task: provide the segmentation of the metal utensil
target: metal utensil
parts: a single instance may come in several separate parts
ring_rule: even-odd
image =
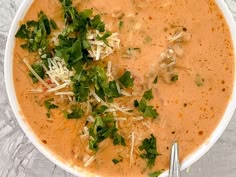
[[[171,150],[170,166],[169,173],[169,177],[180,177],[180,169],[179,158],[178,147],[178,143],[176,142],[172,145]]]

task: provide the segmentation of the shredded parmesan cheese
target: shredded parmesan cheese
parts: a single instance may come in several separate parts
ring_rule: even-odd
[[[139,116],[137,117],[132,117],[132,119],[136,121],[143,120],[145,118],[143,116]]]
[[[47,92],[54,92],[58,90],[62,89],[71,84],[67,82],[68,83],[65,83],[56,87],[48,89]]]
[[[74,92],[70,91],[66,92],[56,92],[55,95],[74,95]]]
[[[111,103],[110,106],[123,113],[128,115],[132,115],[133,114],[127,111],[131,109],[119,107],[118,105],[114,104]]]
[[[126,91],[122,89],[121,90],[121,94],[125,96],[129,96],[127,97],[132,96],[131,94]]]
[[[89,137],[89,130],[87,126],[84,126],[82,131],[82,135],[81,133],[80,138],[85,138]]]
[[[95,122],[95,120],[93,116],[88,116],[87,119],[88,122]]]
[[[33,93],[42,93],[44,91],[42,89],[38,88],[39,89],[34,89],[28,90],[28,92]]]
[[[132,166],[133,160],[134,144],[135,142],[135,135],[133,131],[131,134],[131,143],[130,156],[130,166]]]
[[[128,119],[125,117],[117,117],[113,119],[116,119],[114,120],[121,121],[126,121]]]
[[[105,110],[105,112],[115,112],[117,110],[113,108],[107,108],[109,109]]]
[[[94,90],[91,91],[92,96],[96,99],[97,102],[101,102],[101,98],[96,94]]]
[[[108,82],[109,81],[113,80],[113,77],[111,73],[112,65],[111,61],[108,61],[107,66],[107,73],[106,74],[108,78]]]
[[[106,147],[101,148],[96,154],[92,156],[84,163],[84,167],[86,167],[90,165],[95,159],[101,155],[101,153],[109,146],[104,146]]]
[[[119,48],[120,43],[120,39],[118,37],[118,33],[112,33],[111,36],[110,36],[106,38],[107,42],[107,45],[104,41],[100,40],[97,39],[97,36],[102,36],[107,32],[100,32],[97,30],[89,30],[87,35],[87,39],[90,45],[91,45],[90,49],[88,49],[89,55],[91,57],[95,60],[98,60],[103,59],[110,55],[118,48]]]
[[[86,111],[85,115],[88,115],[92,108],[91,107],[90,101],[88,99],[86,106]]]
[[[116,82],[116,85],[118,93],[121,94],[121,90],[118,82]]]
[[[66,80],[70,80],[70,77],[74,75],[74,71],[70,71],[67,67],[65,62],[64,59],[62,59],[58,57],[53,57],[55,58],[48,58],[49,71],[48,69],[46,72],[46,74],[50,77],[51,81],[57,85],[58,86],[62,83],[66,81]]]
[[[68,98],[71,103],[73,100],[71,96],[67,95]],[[64,96],[62,95],[61,95],[62,97]]]

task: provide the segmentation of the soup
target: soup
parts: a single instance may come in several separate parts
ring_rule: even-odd
[[[174,141],[178,142],[181,161],[199,147],[211,134],[221,119],[232,93],[234,66],[234,57],[230,34],[224,18],[214,1],[208,0],[199,0],[197,4],[193,1],[178,0],[174,1],[170,0],[161,1],[149,0],[101,0],[59,1],[35,0],[27,12],[16,35],[13,64],[15,89],[20,106],[25,119],[43,145],[49,149],[60,160],[73,166],[80,171],[85,171],[92,176],[158,176],[163,170],[168,169],[170,148]]]

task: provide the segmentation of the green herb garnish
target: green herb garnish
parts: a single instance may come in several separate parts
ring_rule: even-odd
[[[108,108],[107,106],[104,105],[100,106],[100,107],[95,109],[94,111],[93,109],[92,115],[94,116],[103,114]]]
[[[44,105],[47,109],[47,113],[46,114],[49,119],[50,117],[50,111],[51,109],[55,109],[59,107],[51,102],[55,101],[54,100],[54,98],[49,98],[51,99],[48,99],[44,101]]]
[[[99,15],[98,15],[94,16],[94,17],[90,22],[90,24],[91,28],[96,29],[100,32],[104,32],[105,30],[105,25],[103,21],[101,20],[101,16]]]
[[[152,89],[151,89],[147,91],[146,91],[143,96],[143,98],[147,99],[145,100],[149,100],[153,99]]]
[[[35,63],[31,65],[31,66],[35,72],[39,75],[39,77],[43,79],[45,76],[45,72],[43,67],[41,63]],[[29,75],[31,78],[33,82],[33,83],[37,83],[38,81],[38,80],[34,75],[34,74],[30,72]]]
[[[153,106],[147,105],[147,103],[145,99],[146,98],[142,98],[140,102],[139,103],[136,99],[134,102],[134,106],[138,108],[137,109],[140,111],[138,112],[142,112],[144,117],[149,117],[154,119],[158,117],[159,115],[156,110]]]
[[[112,161],[114,164],[118,164],[120,161],[121,160],[113,159],[112,160]]]
[[[118,164],[118,163],[123,161],[123,157],[121,156],[118,157],[120,158],[116,158],[112,159],[112,161],[115,165]]]
[[[134,100],[134,107],[136,107],[136,109],[139,105],[139,104],[138,100]]]
[[[153,108],[153,106],[146,106],[145,110],[143,114],[144,117],[149,117],[154,118],[154,119],[158,117],[159,114],[157,113],[156,109]]]
[[[104,32],[106,33],[102,35],[104,36],[99,36],[99,34],[96,38],[97,40],[101,40],[108,46],[109,45],[107,39],[109,37],[113,34],[112,33],[107,31],[108,32]]]
[[[122,136],[117,133],[113,135],[113,144],[116,145],[121,145],[126,146],[125,140],[123,136]]]
[[[157,177],[161,175],[162,173],[162,171],[154,171],[156,172],[150,173],[149,172],[148,177]]]
[[[155,84],[157,84],[158,80],[158,76],[156,76],[152,83]]]
[[[55,22],[53,23],[41,10],[38,15],[38,21],[29,21],[25,24],[22,24],[15,36],[17,38],[21,38],[25,40],[25,43],[21,45],[22,48],[27,49],[28,49],[29,52],[34,52],[38,50],[39,49],[47,48],[48,46],[49,41],[47,38],[51,33],[51,26],[54,30],[54,27],[56,27],[56,23]]]
[[[172,83],[173,82],[176,82],[178,79],[178,75],[173,75],[171,78]]]
[[[121,30],[124,25],[124,23],[125,22],[121,21],[119,23],[119,30]]]
[[[126,71],[119,79],[119,80],[124,87],[127,88],[132,87],[134,83],[133,84],[134,80],[131,76],[131,75],[130,71]]]
[[[101,142],[107,138],[109,138],[113,139],[113,144],[116,145],[121,145],[125,146],[125,141],[123,137],[117,132],[118,130],[115,126],[115,121],[112,115],[106,115],[102,116],[96,116],[95,121],[90,127],[89,130],[90,139],[89,140],[89,148],[94,151],[97,151],[99,143]]]
[[[109,91],[110,89],[108,96],[113,98],[117,98],[121,96],[117,89],[116,82],[117,81],[110,81],[109,84]]]
[[[89,83],[85,81],[76,81],[75,83],[74,81],[73,87],[73,91],[75,95],[76,101],[79,102],[83,102],[87,101],[89,94]]]
[[[84,114],[84,112],[80,107],[76,106],[72,106],[70,112],[68,112],[64,111],[64,114],[67,119],[77,119],[81,118]]]
[[[156,157],[160,155],[157,151],[156,146],[156,139],[153,135],[152,133],[151,136],[148,140],[148,138],[146,138],[142,141],[142,145],[139,146],[139,150],[142,151],[146,151],[141,154],[140,155],[141,158],[146,159],[147,163],[147,167],[150,168],[152,168],[155,164]]]
[[[82,68],[83,62],[84,64],[83,60],[85,57],[83,51],[82,44],[82,40],[79,36],[77,39],[71,39],[66,37],[62,35],[59,35],[58,40],[59,38],[59,45],[55,47],[56,56],[63,58],[69,69],[73,68],[78,71],[79,66],[80,67]]]
[[[55,30],[59,28],[58,27],[54,20],[50,19],[50,23],[51,27]]]

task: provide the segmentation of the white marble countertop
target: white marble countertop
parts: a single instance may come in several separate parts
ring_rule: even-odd
[[[29,141],[23,133],[15,119],[9,104],[4,83],[4,78],[3,67],[5,46],[9,29],[17,10],[22,2],[22,0],[0,0],[0,176],[3,177],[73,177],[73,175],[67,173],[55,165],[43,156]],[[236,177],[236,112],[228,127],[222,136],[209,152],[191,167],[188,172],[182,172],[182,177]],[[236,0],[226,0],[232,12],[234,12],[236,18]]]

